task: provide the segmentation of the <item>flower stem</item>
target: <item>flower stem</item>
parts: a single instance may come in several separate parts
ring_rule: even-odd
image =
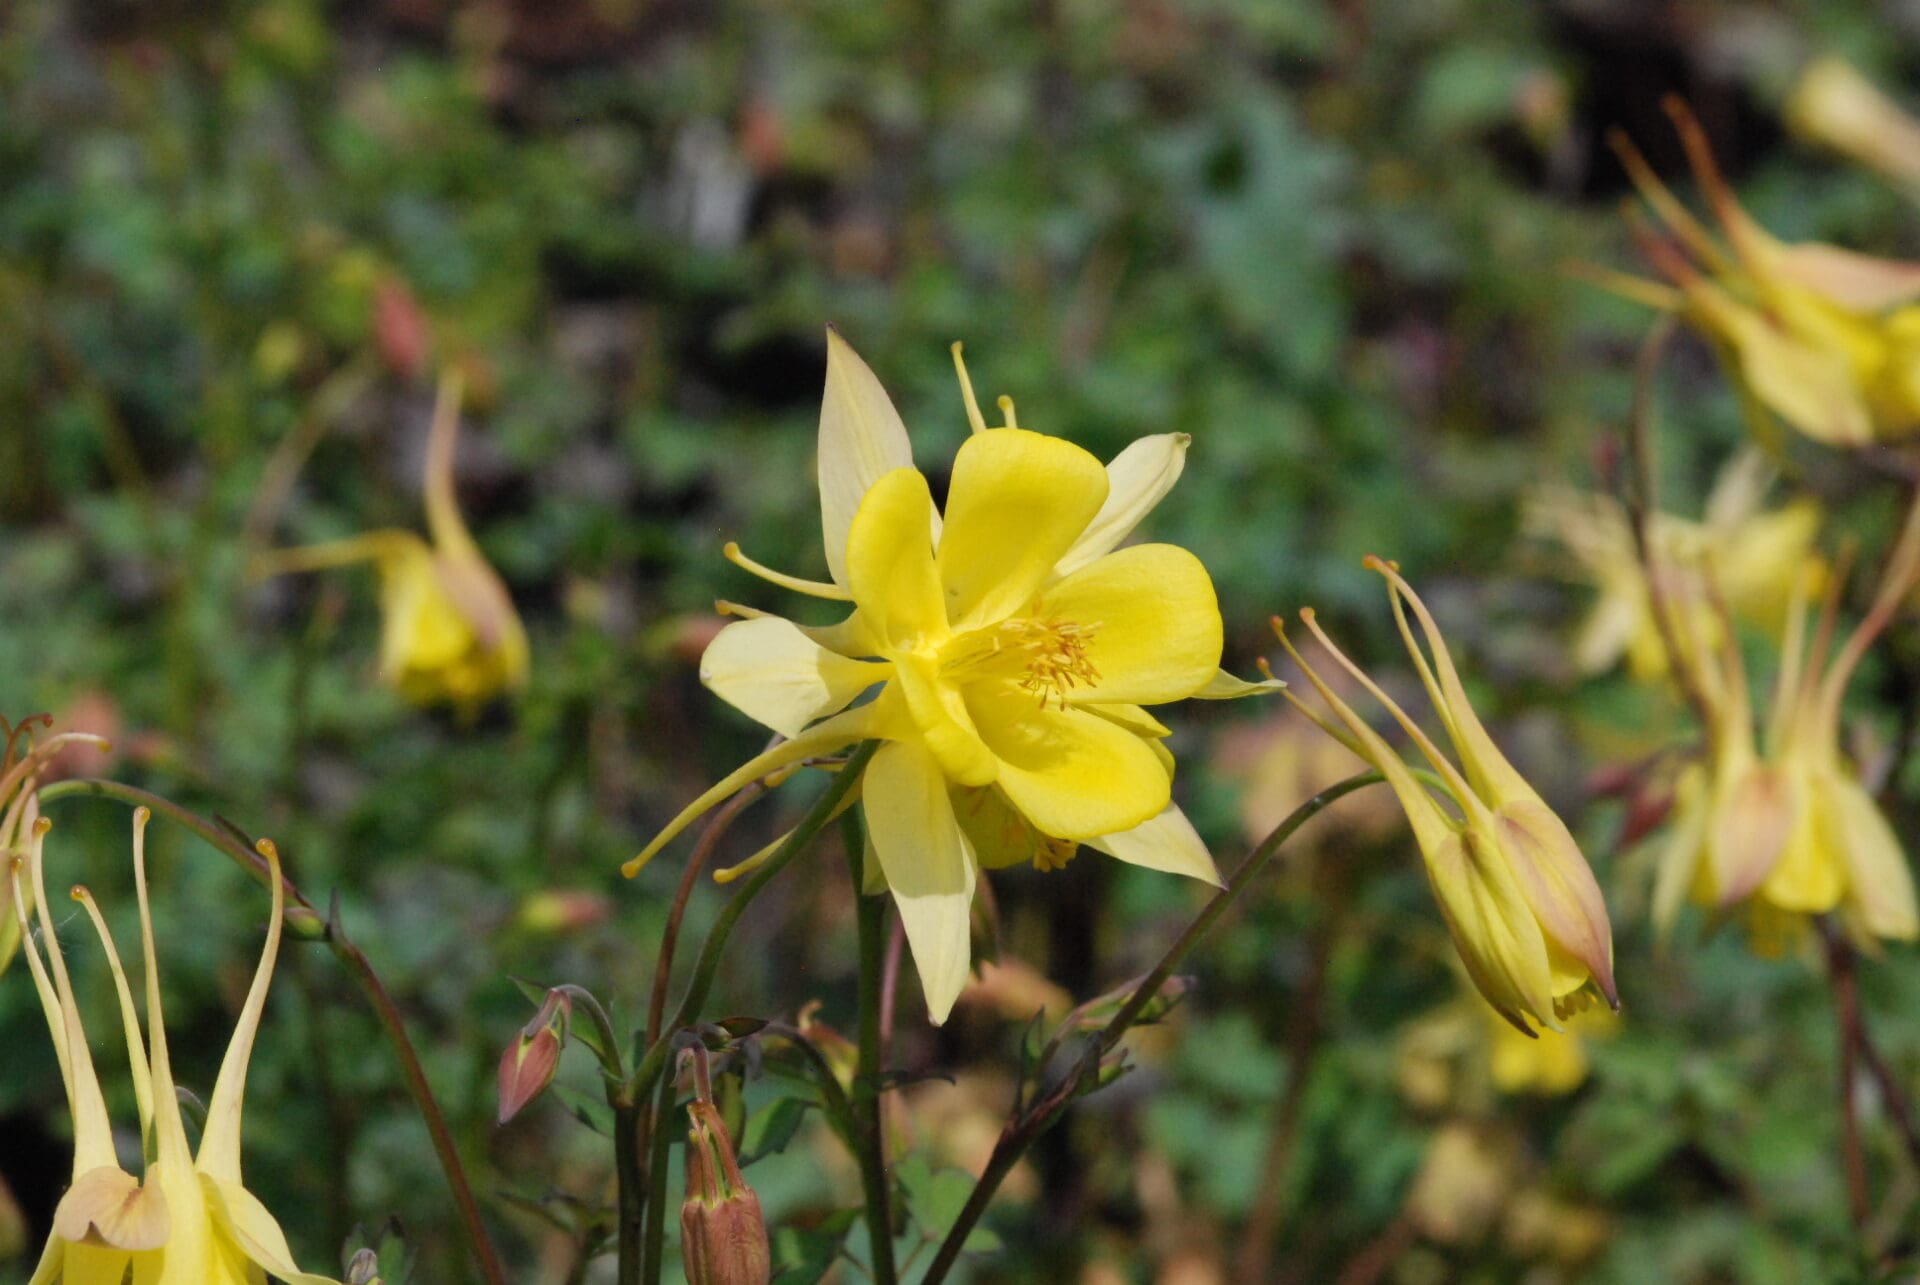
[[[718,810],[699,837],[683,871],[662,933],[641,1047],[650,1049],[660,1040],[670,980],[680,932],[693,890],[719,841],[740,814],[764,789],[757,781],[743,789]],[[625,1252],[639,1247],[651,1173],[652,1140],[659,1123],[656,1113],[644,1103],[646,1088],[633,1086],[622,1069],[608,1088],[608,1099],[617,1114],[631,1106],[633,1135],[626,1165],[616,1164],[616,1176],[620,1189],[620,1235],[622,1272],[638,1272],[638,1258]],[[629,1187],[637,1194],[632,1201],[625,1199]]]
[[[887,947],[886,894],[867,896],[862,891],[863,832],[859,817],[850,809],[840,818],[857,912],[859,959],[858,1069],[853,1089],[854,1139],[864,1192],[871,1249],[871,1268],[874,1285],[895,1285],[897,1276],[893,1253],[889,1182],[881,1113],[883,1060],[881,1047],[883,968]]]
[[[288,898],[284,921],[303,936],[323,938],[358,986],[397,1056],[408,1091],[425,1125],[462,1219],[473,1256],[487,1285],[505,1285],[506,1276],[491,1241],[453,1139],[404,1024],[401,1013],[364,952],[347,935],[340,919],[337,897],[323,922],[312,904],[282,870],[282,881]],[[268,863],[229,830],[151,792],[108,780],[82,779],[54,783],[38,791],[43,803],[78,794],[109,798],[135,806],[145,806],[191,830],[264,883],[270,877]]]
[[[658,1285],[662,1278],[667,1198],[667,1172],[675,1130],[669,1126],[669,1115],[675,1112],[677,1093],[674,1074],[669,1073],[661,1077],[653,1110],[652,1144],[648,1164],[647,1211],[641,1277],[645,1285]]]
[[[1062,1114],[1089,1078],[1098,1074],[1104,1054],[1109,1053],[1198,942],[1238,900],[1271,859],[1302,825],[1339,799],[1359,789],[1385,780],[1379,772],[1367,772],[1342,780],[1302,803],[1261,842],[1140,983],[1098,1036],[1094,1047],[1053,1087],[1016,1115],[1003,1129],[984,1170],[922,1279],[922,1285],[938,1285],[950,1272],[1001,1182],[1031,1145]]]
[[[1895,1126],[1915,1173],[1920,1175],[1920,1125],[1909,1092],[1873,1042],[1859,998],[1857,975],[1858,952],[1843,930],[1825,915],[1814,919],[1827,954],[1828,977],[1841,1030],[1841,1097],[1843,1140],[1850,1202],[1858,1224],[1866,1204],[1864,1158],[1859,1156],[1858,1124],[1852,1084],[1857,1066],[1863,1065],[1878,1086],[1884,1107]]]
[[[621,1189],[618,1280],[625,1285],[641,1280],[641,1257],[652,1240],[644,1226],[646,1210],[656,1203],[664,1216],[664,1197],[653,1200],[653,1188],[661,1186],[659,1173],[648,1173],[649,1157],[663,1154],[659,1117],[665,1110],[657,1106],[651,1116],[643,1103],[665,1072],[673,1033],[695,1021],[711,987],[728,938],[749,905],[773,878],[815,839],[856,784],[879,744],[872,740],[857,746],[818,800],[775,853],[747,877],[722,910],[704,942],[686,992],[670,1020],[652,1024],[646,1048],[632,1074],[609,1096],[616,1109],[616,1127],[632,1131],[629,1140],[615,1139]]]
[[[703,945],[686,993],[675,1013],[646,1049],[627,1086],[635,1100],[651,1089],[665,1066],[672,1033],[694,1021],[709,992],[729,935],[748,906],[764,887],[820,833],[844,798],[856,784],[879,743],[870,740],[857,747],[835,775],[823,794],[776,852],[743,881],[742,885],[722,910]]]
[[[615,1095],[613,1130],[617,1191],[617,1285],[640,1285],[641,1249],[646,1193],[646,1181],[640,1156],[640,1123],[644,1112],[641,1106],[621,1095]]]

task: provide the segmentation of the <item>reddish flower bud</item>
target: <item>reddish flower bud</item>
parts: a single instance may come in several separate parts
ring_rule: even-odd
[[[691,1104],[687,1159],[687,1192],[681,1213],[684,1265],[690,1285],[766,1285],[771,1275],[771,1256],[765,1221],[757,1195],[745,1183],[720,1114],[711,1102],[701,1099]]]
[[[550,990],[540,1009],[504,1052],[498,1071],[499,1123],[505,1124],[548,1087],[554,1076],[565,1041],[571,1012],[571,1000],[559,990]]]

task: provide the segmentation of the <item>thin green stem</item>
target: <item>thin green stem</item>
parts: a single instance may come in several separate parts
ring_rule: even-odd
[[[568,983],[554,988],[567,996],[572,1003],[587,1015],[602,1048],[593,1049],[607,1074],[617,1081],[624,1081],[625,1069],[620,1050],[620,1044],[609,1014],[592,993],[583,987]]]
[[[627,1085],[635,1101],[650,1090],[665,1066],[672,1033],[695,1021],[714,980],[729,935],[752,901],[824,828],[848,793],[854,788],[879,743],[871,740],[858,746],[834,776],[824,793],[777,851],[749,876],[723,909],[709,933],[680,1006],[646,1050]]]
[[[858,1070],[854,1085],[854,1141],[861,1174],[870,1237],[872,1278],[876,1285],[895,1285],[897,1277],[893,1253],[889,1182],[882,1121],[881,1008],[882,976],[887,940],[887,896],[862,894],[863,831],[858,817],[851,810],[842,815],[842,829],[857,912],[859,969]]]
[[[639,1285],[641,1266],[641,1243],[644,1220],[645,1184],[639,1152],[640,1123],[643,1112],[637,1103],[622,1099],[614,1105],[613,1134],[617,1183],[617,1285]]]
[[[816,838],[860,778],[879,743],[871,740],[858,746],[831,780],[825,791],[776,852],[746,878],[721,911],[704,942],[682,1002],[668,1021],[656,1024],[635,1070],[609,1097],[615,1106],[617,1127],[632,1130],[631,1146],[623,1146],[617,1136],[616,1159],[625,1158],[617,1173],[620,1185],[619,1282],[628,1285],[638,1279],[638,1256],[654,1243],[654,1234],[644,1223],[658,1224],[664,1213],[664,1185],[650,1165],[672,1141],[659,1121],[660,1108],[651,1113],[641,1105],[664,1075],[674,1033],[695,1021],[713,983],[729,936],[746,909],[771,880]],[[672,1076],[666,1075],[664,1093],[671,1093]],[[632,1121],[622,1121],[623,1112],[631,1112]],[[658,1215],[647,1216],[657,1205]]]
[[[1141,981],[1096,1038],[1096,1043],[1056,1085],[1005,1125],[982,1174],[922,1279],[922,1285],[938,1285],[950,1272],[997,1189],[1033,1142],[1050,1127],[1078,1095],[1089,1077],[1097,1075],[1104,1055],[1110,1052],[1199,941],[1238,900],[1270,860],[1305,823],[1345,795],[1385,779],[1379,772],[1368,772],[1348,778],[1317,793],[1287,816],[1242,863],[1224,887],[1208,904]]]
[[[425,1125],[459,1211],[474,1258],[487,1285],[505,1285],[506,1276],[488,1234],[459,1154],[396,1004],[363,951],[348,936],[340,920],[337,898],[323,922],[310,902],[282,872],[282,880],[288,903],[283,917],[287,925],[306,936],[323,939],[358,986],[397,1056],[407,1089]],[[43,804],[63,797],[85,795],[110,798],[135,806],[146,806],[191,830],[265,884],[270,875],[267,860],[223,827],[148,791],[106,780],[72,780],[49,785],[38,792]]]
[[[677,1100],[675,1076],[670,1073],[661,1077],[654,1106],[654,1122],[651,1151],[648,1166],[647,1212],[644,1240],[642,1278],[644,1285],[658,1285],[662,1278],[667,1197],[666,1175],[675,1132],[669,1125],[669,1115],[675,1111]]]

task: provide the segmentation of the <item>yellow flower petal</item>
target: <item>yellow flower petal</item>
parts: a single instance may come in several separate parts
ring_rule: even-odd
[[[1016,689],[981,689],[969,692],[968,703],[983,740],[999,760],[998,783],[1013,804],[1043,832],[1060,839],[1085,840],[1129,830],[1161,813],[1170,800],[1170,778],[1148,741],[1106,719],[1077,708],[1036,707],[1033,697]]]
[[[913,469],[899,469],[882,477],[869,489],[850,525],[847,548],[847,582],[868,628],[888,647],[912,649],[924,640],[945,636],[947,614],[927,528],[934,508],[925,478]]]
[[[718,696],[762,724],[791,739],[816,719],[839,711],[865,689],[887,678],[889,666],[850,659],[821,647],[791,622],[773,615],[733,623],[720,631],[708,646],[700,662],[700,680]]]
[[[827,328],[828,360],[818,439],[818,469],[825,551],[832,579],[837,584],[848,585],[846,549],[853,520],[870,487],[893,470],[914,467],[905,426],[875,374],[834,328]],[[938,515],[930,515],[931,535],[938,534]]]
[[[1522,1031],[1529,1031],[1527,1016],[1547,1026],[1554,1025],[1550,966],[1545,940],[1516,878],[1499,853],[1472,828],[1448,835],[1425,853],[1429,879],[1461,959],[1476,986],[1493,1007]]]
[[[1804,914],[1819,914],[1832,910],[1839,902],[1844,891],[1845,864],[1842,855],[1832,845],[1836,827],[1826,817],[1827,792],[1817,787],[1810,771],[1789,769],[1789,784],[1793,794],[1793,825],[1780,857],[1758,894],[1775,907]]]
[[[1191,438],[1186,433],[1166,433],[1141,438],[1128,445],[1107,466],[1109,485],[1107,498],[1089,525],[1055,566],[1055,574],[1065,577],[1116,548],[1173,487],[1181,475]]]
[[[249,1263],[287,1285],[339,1285],[333,1278],[301,1271],[296,1266],[284,1233],[270,1211],[237,1181],[227,1182],[202,1174],[201,1185],[208,1213],[218,1231],[232,1242]]]
[[[1225,700],[1272,693],[1284,690],[1286,685],[1285,681],[1270,677],[1260,681],[1246,681],[1220,669],[1213,675],[1205,686],[1191,695],[1191,699]]]
[[[1183,699],[1206,687],[1218,672],[1223,640],[1221,620],[1212,581],[1197,557],[1171,544],[1136,545],[1101,558],[1044,591],[1034,609],[1036,618],[1071,621],[1090,633],[1084,655],[1098,677],[1067,692],[1064,699],[1076,704],[1116,702],[1154,705]]]
[[[54,1234],[70,1242],[89,1241],[125,1251],[155,1250],[166,1243],[170,1229],[167,1202],[158,1188],[143,1188],[138,1180],[113,1164],[94,1168],[79,1175],[60,1201],[54,1217]]]
[[[864,812],[873,848],[893,896],[921,979],[932,1024],[942,1024],[965,983],[970,971],[970,909],[976,881],[975,854],[954,813],[943,774],[930,754],[908,741],[883,744],[867,766],[863,792]]]
[[[1559,817],[1538,800],[1515,800],[1500,805],[1495,812],[1495,829],[1527,901],[1548,943],[1577,963],[1555,980],[1553,989],[1557,996],[1579,988],[1589,975],[1610,1003],[1615,1000],[1610,923],[1601,891],[1578,845]]]
[[[939,676],[935,660],[911,653],[901,657],[894,665],[895,681],[887,691],[899,694],[916,736],[932,754],[948,777],[960,785],[983,786],[997,779],[999,764],[982,737],[959,689]]]
[[[280,947],[285,906],[285,893],[278,852],[270,842],[263,840],[256,846],[267,862],[272,906],[266,938],[256,971],[219,1070],[211,1096],[195,1164],[202,1173],[236,1184],[241,1181],[240,1147],[245,1079]]]
[[[1023,608],[1108,499],[1107,473],[1094,456],[1070,442],[1025,430],[1009,428],[974,434],[957,451],[937,561],[946,596],[947,615],[955,632],[997,622]]]
[[[1171,804],[1158,815],[1129,830],[1088,840],[1089,846],[1128,863],[1150,869],[1194,878],[1218,887],[1225,886],[1210,852],[1182,810]]]
[[[1829,829],[1828,842],[1843,855],[1847,871],[1849,916],[1876,937],[1907,941],[1920,937],[1920,912],[1910,869],[1898,839],[1877,805],[1858,782],[1837,772],[1828,774],[1824,820]]]

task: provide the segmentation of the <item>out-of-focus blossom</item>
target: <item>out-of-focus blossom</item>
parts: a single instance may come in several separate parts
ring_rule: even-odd
[[[1294,810],[1321,790],[1365,767],[1350,750],[1282,712],[1230,727],[1218,740],[1212,760],[1216,774],[1240,786],[1238,814],[1243,835],[1249,843],[1259,843]],[[1321,836],[1380,838],[1396,823],[1393,804],[1377,791],[1360,791],[1329,806],[1325,820],[1317,819],[1311,833]]]
[[[1492,1094],[1556,1098],[1574,1092],[1585,1083],[1590,1070],[1589,1041],[1611,1035],[1619,1020],[1605,1009],[1593,1008],[1566,1018],[1564,1031],[1539,1030],[1533,1038],[1525,1037],[1473,991],[1412,1022],[1399,1041],[1396,1058],[1396,1079],[1402,1095],[1410,1105],[1425,1111],[1458,1110],[1481,1111],[1493,1107]]]
[[[1907,184],[1920,185],[1920,123],[1894,103],[1844,59],[1828,55],[1810,62],[1791,92],[1785,106],[1785,119],[1790,129],[1804,139],[1829,148],[1866,167]]]
[[[730,559],[777,585],[854,608],[839,625],[810,629],[742,606],[702,655],[701,679],[724,700],[789,739],[746,763],[683,810],[624,868],[630,876],[693,820],[748,784],[867,739],[882,741],[859,785],[868,845],[868,891],[891,890],[934,1022],[944,1021],[971,968],[970,911],[979,870],[1030,862],[1046,870],[1066,863],[1082,843],[1144,867],[1220,883],[1211,855],[1171,797],[1172,757],[1162,743],[1170,731],[1143,707],[1198,696],[1233,696],[1263,689],[1220,674],[1222,624],[1210,577],[1194,554],[1167,544],[1116,548],[1169,490],[1182,470],[1189,438],[1177,432],[1137,440],[1106,467],[1075,444],[1018,427],[1011,398],[999,400],[1007,425],[987,427],[955,345],[954,359],[973,432],[956,454],[944,514],[935,507],[926,478],[914,465],[905,428],[873,371],[830,329],[817,467],[829,582],[807,581],[762,567],[728,545]]]
[[[1836,446],[1854,447],[1904,437],[1920,426],[1920,274],[1920,264],[1880,259],[1822,243],[1785,243],[1771,236],[1745,213],[1719,171],[1702,128],[1683,104],[1671,99],[1667,105],[1725,241],[1695,217],[1658,178],[1625,135],[1614,135],[1614,145],[1639,193],[1665,226],[1664,233],[1636,219],[1634,233],[1662,283],[1593,269],[1585,274],[1621,295],[1682,316],[1713,343],[1752,409],[1762,408],[1813,440]]]
[[[425,505],[431,542],[406,529],[385,529],[338,541],[266,554],[255,563],[258,574],[272,575],[372,562],[380,578],[383,625],[379,665],[380,678],[417,705],[448,704],[470,713],[491,700],[525,687],[530,659],[525,630],[500,577],[486,561],[465,524],[454,495],[453,466],[463,380],[452,373],[442,380],[433,416],[425,475]]]
[[[1913,940],[1920,936],[1920,917],[1912,877],[1900,840],[1840,748],[1840,720],[1847,685],[1875,639],[1900,612],[1920,575],[1920,505],[1915,505],[1897,539],[1869,612],[1845,641],[1836,637],[1841,583],[1830,585],[1817,627],[1807,629],[1811,587],[1804,585],[1789,613],[1781,646],[1772,707],[1762,741],[1756,736],[1742,657],[1734,641],[1689,649],[1693,683],[1711,713],[1705,761],[1686,768],[1678,782],[1672,829],[1655,890],[1653,919],[1663,933],[1671,927],[1683,898],[1722,911],[1747,903],[1756,947],[1770,952],[1787,944],[1806,917],[1838,910],[1857,939]]]
[[[1695,638],[1716,640],[1721,621],[1709,598],[1703,567],[1712,566],[1717,590],[1735,619],[1778,630],[1794,591],[1811,570],[1818,575],[1826,565],[1813,548],[1822,518],[1818,504],[1807,498],[1773,509],[1762,507],[1774,470],[1756,451],[1740,454],[1721,475],[1699,522],[1661,513],[1653,520],[1651,545],[1665,602]],[[1573,575],[1598,590],[1597,598],[1574,643],[1574,662],[1585,673],[1604,672],[1625,656],[1630,674],[1645,682],[1666,677],[1671,665],[1654,612],[1647,574],[1639,558],[1628,514],[1614,498],[1552,485],[1532,494],[1523,511],[1523,527],[1529,534],[1561,545],[1573,558]]]
[[[1617,1008],[1610,925],[1598,884],[1570,832],[1495,745],[1472,709],[1436,622],[1393,565],[1371,557],[1366,564],[1387,578],[1390,601],[1405,644],[1460,763],[1457,767],[1382,688],[1331,643],[1309,608],[1300,617],[1330,654],[1383,705],[1413,740],[1432,769],[1431,788],[1300,656],[1275,618],[1280,641],[1335,716],[1330,723],[1288,691],[1295,706],[1385,776],[1409,819],[1433,889],[1463,965],[1487,1001],[1523,1034],[1533,1034],[1530,1022],[1558,1030],[1560,1019],[1598,998]],[[1433,654],[1430,664],[1405,617],[1410,607]],[[1443,793],[1452,807],[1443,806],[1435,792]]]
[[[1519,1179],[1522,1159],[1520,1141],[1510,1130],[1497,1125],[1452,1121],[1441,1127],[1433,1138],[1407,1197],[1406,1212],[1423,1235],[1444,1245],[1466,1245],[1481,1240],[1497,1221]]]

